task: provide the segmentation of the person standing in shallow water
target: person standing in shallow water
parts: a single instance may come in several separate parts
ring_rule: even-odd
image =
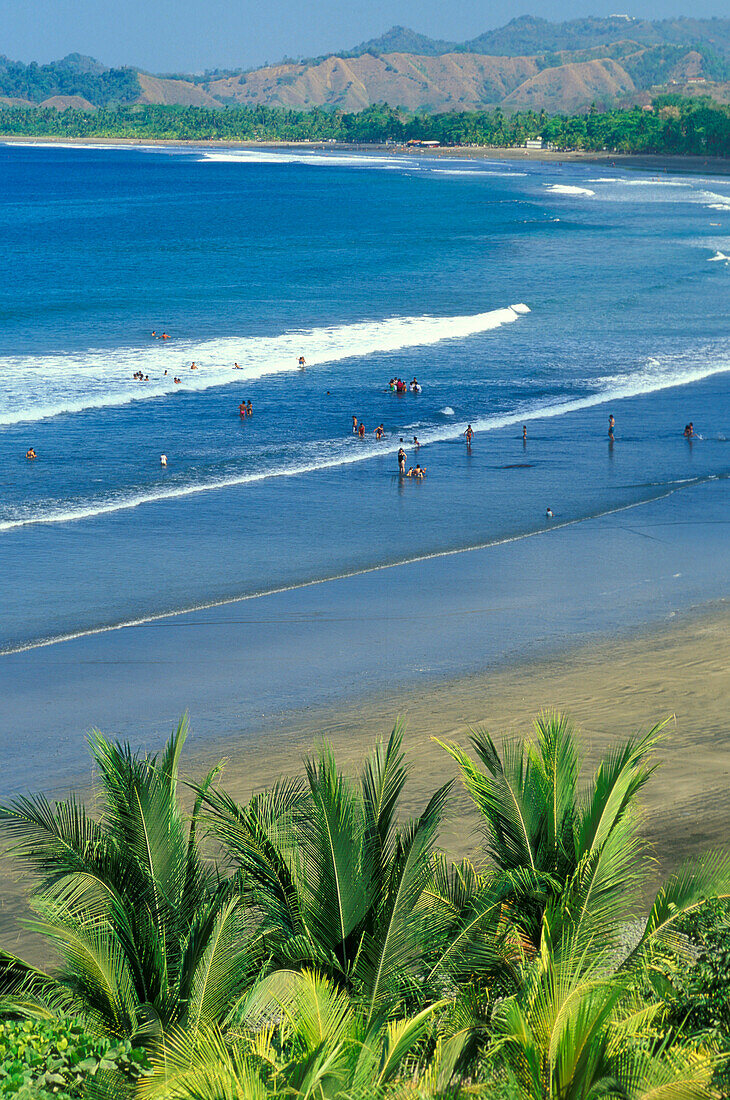
[[[401,447],[398,452],[398,458],[399,472],[401,475],[405,475],[406,469],[406,464],[407,456],[405,450]]]
[[[608,436],[610,441],[614,443],[614,434],[615,420],[612,414],[609,417],[609,421]]]

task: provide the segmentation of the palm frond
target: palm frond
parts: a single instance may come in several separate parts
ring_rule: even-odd
[[[487,768],[487,772],[482,772],[456,743],[447,743],[434,738],[459,765],[463,784],[483,816],[488,842],[488,850],[494,862],[505,870],[525,865],[536,871],[536,866],[530,824],[532,813],[525,795],[530,786],[529,767],[522,746],[505,745],[503,762],[492,739],[486,731],[474,731],[472,738],[473,747]]]

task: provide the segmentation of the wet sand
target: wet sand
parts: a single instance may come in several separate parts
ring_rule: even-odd
[[[554,707],[567,711],[579,726],[587,770],[611,745],[637,731],[645,731],[658,721],[671,716],[658,756],[662,765],[644,792],[645,832],[655,846],[660,871],[667,871],[684,859],[707,848],[727,843],[730,826],[730,739],[728,641],[730,634],[730,609],[724,602],[674,618],[671,623],[633,638],[583,646],[557,656],[409,690],[397,685],[352,703],[292,713],[280,726],[276,740],[262,737],[199,741],[193,729],[185,757],[185,774],[196,778],[221,757],[227,760],[222,783],[239,801],[283,775],[301,771],[301,758],[312,751],[319,737],[331,739],[341,764],[352,772],[378,736],[387,736],[397,714],[407,722],[405,743],[412,770],[403,809],[417,813],[437,786],[455,776],[455,766],[431,738],[452,739],[467,745],[470,727],[483,726],[498,735],[528,735],[532,718],[541,708]],[[20,920],[27,915],[23,884],[6,856],[0,863],[0,945],[38,964],[48,955],[44,944],[21,928]],[[453,856],[478,855],[478,819],[457,784],[441,838],[442,846]]]
[[[115,138],[11,135],[0,134],[0,141],[19,144],[51,144],[90,146],[105,146],[205,148],[310,152],[329,152],[334,155],[349,152],[401,156],[497,160],[529,162],[591,164],[656,173],[707,175],[730,175],[730,157],[659,154],[631,154],[577,150],[536,150],[517,147],[465,146],[429,148],[394,145],[307,141],[298,142],[262,141],[190,140],[147,138]]]

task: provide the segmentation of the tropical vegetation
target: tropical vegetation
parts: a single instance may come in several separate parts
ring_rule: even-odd
[[[19,797],[0,807],[0,826],[19,865],[33,876],[31,929],[45,938],[58,963],[43,971],[4,951],[0,968],[0,1095],[193,1100],[223,1100],[491,1097],[495,1100],[566,1100],[718,1097],[727,1080],[727,970],[730,855],[721,851],[699,854],[651,892],[655,868],[638,801],[653,774],[663,727],[617,742],[587,775],[577,732],[566,716],[550,712],[537,717],[531,740],[497,740],[483,730],[473,730],[470,748],[443,742],[472,804],[477,829],[471,858],[453,861],[438,847],[440,826],[452,799],[452,781],[437,789],[413,815],[405,812],[408,772],[401,724],[369,753],[356,776],[342,770],[327,742],[305,761],[304,772],[238,802],[225,789],[219,764],[197,783],[179,777],[188,724],[183,718],[160,753],[142,753],[93,731],[89,740],[98,785],[89,808],[75,797],[51,803],[41,795]]]
[[[554,149],[632,153],[730,156],[730,106],[718,104],[706,97],[688,99],[674,93],[655,97],[649,110],[641,107],[600,111],[595,108],[574,116],[524,110],[508,115],[500,110],[413,114],[382,103],[354,113],[316,108],[305,111],[259,106],[222,109],[172,106],[112,106],[92,111],[66,109],[0,106],[0,135],[84,139],[112,138],[181,141],[320,141],[373,144],[435,141],[445,146],[473,145],[506,148],[523,146],[527,140],[541,139]]]

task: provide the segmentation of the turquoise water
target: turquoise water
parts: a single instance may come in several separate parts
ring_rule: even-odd
[[[0,459],[5,475],[0,496],[0,649],[14,648],[163,614],[544,530],[548,505],[559,522],[588,518],[729,474],[729,325],[730,180],[648,175],[594,167],[378,157],[208,153],[204,151],[0,146],[0,222],[8,270],[0,286]],[[401,441],[429,473],[422,484],[399,480],[395,456]],[[386,391],[389,378],[416,374],[423,393],[401,397]],[[364,442],[351,436],[353,413],[368,426]],[[478,433],[468,454],[461,435],[469,421]],[[255,416],[241,423],[237,405],[251,399]],[[616,417],[616,443],[607,443],[608,413]],[[691,444],[681,434],[688,419],[699,435]],[[379,444],[372,431],[382,421],[387,435]],[[423,444],[417,454],[407,445],[415,433]]]

